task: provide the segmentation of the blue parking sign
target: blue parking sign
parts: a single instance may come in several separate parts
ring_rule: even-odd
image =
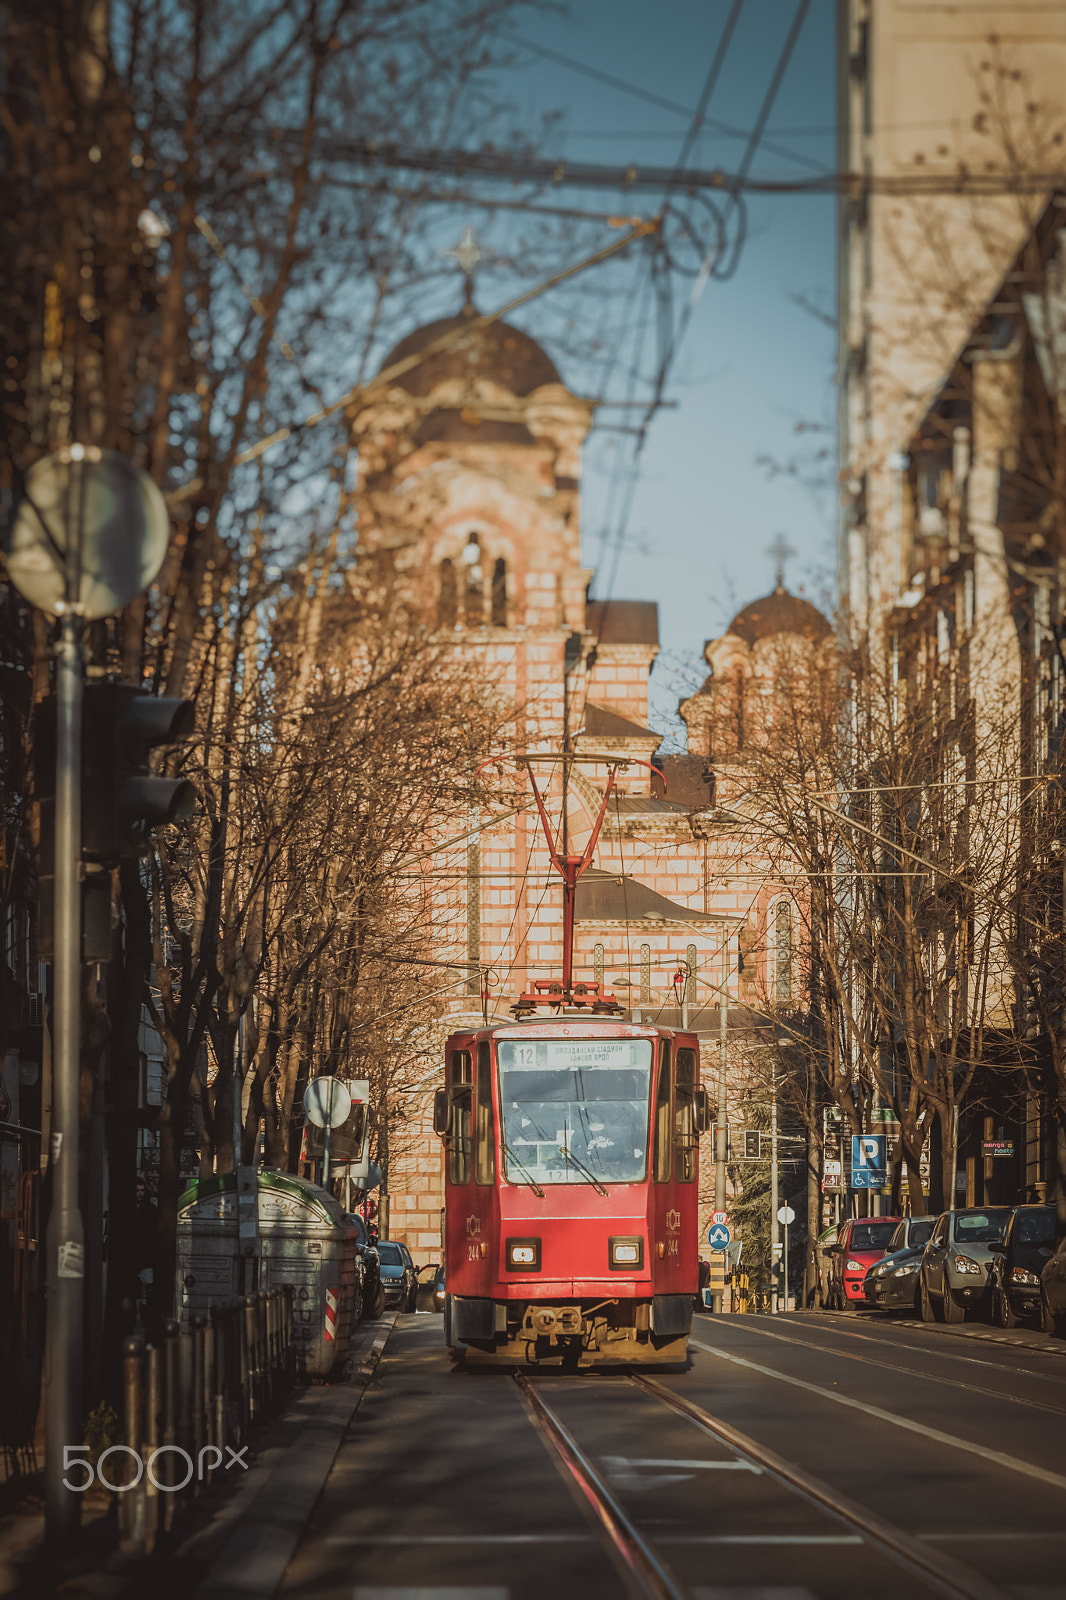
[[[879,1188],[887,1183],[887,1139],[885,1135],[852,1135],[851,1188],[856,1190]]]

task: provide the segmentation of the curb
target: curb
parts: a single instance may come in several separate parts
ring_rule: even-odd
[[[257,1464],[242,1490],[209,1527],[192,1536],[178,1551],[180,1558],[204,1552],[228,1527],[230,1531],[207,1576],[193,1592],[191,1600],[270,1600],[278,1589],[334,1463],[345,1434],[376,1371],[396,1319],[395,1312],[368,1326],[374,1336],[349,1384],[307,1390],[295,1407],[307,1417],[292,1445],[268,1452]]]

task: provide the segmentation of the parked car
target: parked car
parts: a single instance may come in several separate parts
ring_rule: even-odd
[[[930,1217],[909,1217],[901,1220],[889,1243],[889,1253],[879,1262],[869,1268],[864,1279],[864,1293],[867,1305],[880,1310],[907,1310],[920,1311],[919,1278],[922,1255],[935,1225],[935,1219]]]
[[[1055,1228],[1055,1207],[1051,1205],[1028,1205],[1017,1208],[1010,1219],[1001,1244],[991,1244],[992,1258],[989,1276],[993,1320],[1000,1328],[1015,1328],[1024,1318],[1040,1315],[1040,1275],[1045,1265],[1054,1254]]]
[[[380,1272],[380,1263],[377,1249],[372,1241],[364,1219],[356,1213],[348,1213],[349,1220],[356,1225],[357,1237],[357,1249],[362,1269],[362,1317],[372,1319],[379,1317],[385,1308],[385,1297]]]
[[[993,1256],[991,1246],[1001,1243],[1013,1210],[1009,1206],[946,1211],[938,1219],[923,1256],[921,1271],[921,1312],[924,1322],[944,1320],[950,1323],[961,1323],[969,1310],[976,1309],[987,1301],[989,1273]]]
[[[416,1310],[417,1296],[417,1273],[411,1256],[406,1245],[398,1241],[379,1241],[377,1247],[382,1285],[384,1290],[386,1304],[395,1299],[401,1312],[411,1312]]]
[[[829,1305],[835,1309],[846,1310],[865,1303],[864,1280],[869,1267],[884,1257],[901,1218],[879,1218],[851,1219],[841,1224],[836,1243],[829,1250],[831,1277]]]
[[[1063,1237],[1054,1255],[1045,1265],[1041,1274],[1040,1298],[1042,1327],[1045,1333],[1066,1338],[1066,1237]]]

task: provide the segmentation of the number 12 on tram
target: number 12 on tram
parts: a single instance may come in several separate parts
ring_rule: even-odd
[[[446,1042],[446,1087],[437,1092],[433,1122],[445,1141],[445,1341],[451,1351],[479,1362],[585,1366],[662,1364],[685,1361],[698,1275],[698,1138],[708,1124],[707,1094],[699,1081],[699,1048],[695,1035],[608,1018],[561,1014],[452,1034]]]

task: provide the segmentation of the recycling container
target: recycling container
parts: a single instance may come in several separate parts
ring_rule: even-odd
[[[184,1330],[194,1313],[205,1313],[242,1292],[291,1284],[293,1291],[294,1340],[298,1376],[305,1380],[326,1378],[346,1357],[351,1341],[360,1266],[357,1250],[358,1230],[333,1196],[315,1184],[275,1170],[259,1169],[256,1174],[257,1200],[255,1218],[238,1214],[237,1180],[232,1173],[195,1180],[180,1198],[177,1232],[176,1302]]]

